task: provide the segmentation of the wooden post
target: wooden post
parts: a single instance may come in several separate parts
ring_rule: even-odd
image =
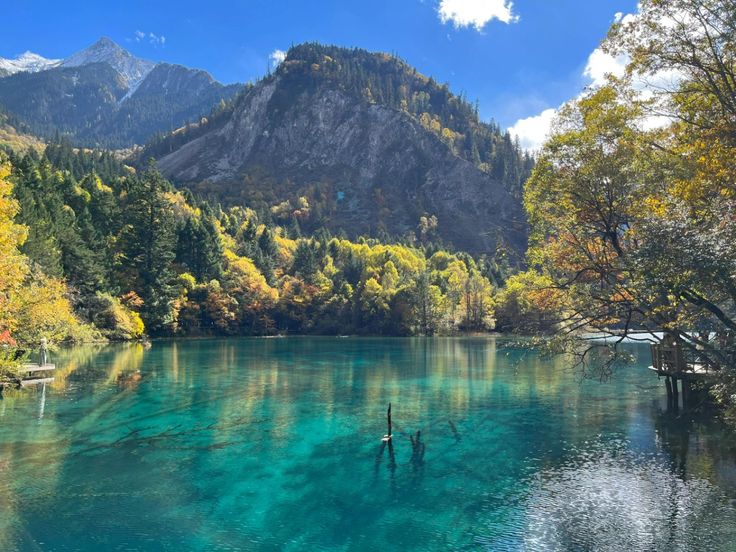
[[[665,376],[665,385],[667,397],[667,401],[668,407],[672,407],[673,397],[673,392],[671,380],[669,376]]]
[[[395,470],[397,465],[396,462],[394,450],[392,442],[392,439],[389,438],[388,443],[389,464],[389,468],[393,474]]]
[[[382,442],[388,442],[391,448],[392,432],[391,407],[391,403],[389,401],[387,412],[387,434],[383,436]]]
[[[683,408],[687,408],[688,402],[688,391],[687,382],[685,378],[684,378],[680,381],[682,381],[681,385],[682,403]]]
[[[391,409],[391,404],[389,401],[387,412],[387,423],[388,435],[392,437],[392,430]]]
[[[392,432],[391,409],[391,404],[389,401],[387,412],[387,426],[388,432],[382,441],[387,442],[388,446],[389,462],[389,469],[391,470],[392,478],[397,466],[395,456],[392,439]]]
[[[691,401],[692,390],[690,380],[683,377],[682,384],[683,404],[683,408],[687,408],[691,405],[692,399]]]
[[[675,410],[679,410],[679,398],[678,381],[677,377],[673,376],[672,379],[673,402],[673,406]]]

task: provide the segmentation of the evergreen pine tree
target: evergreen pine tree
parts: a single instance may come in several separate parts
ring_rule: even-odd
[[[216,226],[212,215],[207,214],[203,216],[199,226],[198,242],[195,244],[197,256],[197,268],[199,275],[195,276],[202,281],[207,281],[220,278],[222,274],[222,269],[223,247],[219,237],[219,233]]]
[[[122,243],[126,263],[133,272],[135,280],[134,290],[143,300],[141,315],[150,333],[160,333],[170,328],[174,321],[173,316],[172,303],[177,291],[173,285],[174,274],[172,268],[176,247],[175,223],[171,205],[164,195],[168,188],[168,183],[152,167],[141,178],[133,183],[129,202],[124,216],[128,223],[123,230]]]
[[[307,283],[313,283],[318,270],[319,270],[317,255],[312,245],[306,240],[300,240],[295,251],[292,268],[295,273],[300,275]]]

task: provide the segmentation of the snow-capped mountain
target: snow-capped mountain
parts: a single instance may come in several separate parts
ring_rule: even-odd
[[[62,61],[60,65],[64,67],[77,67],[100,62],[106,62],[122,76],[131,94],[156,65],[154,62],[136,57],[105,36],[87,48],[73,54]]]
[[[32,52],[28,51],[13,59],[7,59],[0,57],[0,77],[15,74],[21,72],[35,73],[57,67],[78,67],[94,63],[103,62],[108,64],[122,76],[125,86],[129,88],[129,96],[156,65],[155,62],[136,57],[106,37],[101,37],[98,41],[86,48],[75,53],[64,59],[48,59]]]
[[[13,59],[8,59],[0,57],[0,76],[14,74],[20,72],[38,72],[58,66],[62,60],[56,59],[48,59],[29,51],[28,51]]]
[[[108,38],[104,38],[62,60],[48,59],[29,52],[12,60],[0,59],[0,111],[7,111],[19,119],[37,136],[53,136],[57,133],[65,134],[75,142],[87,146],[124,147],[143,143],[156,133],[166,132],[206,115],[223,100],[231,99],[243,86],[238,84],[224,86],[203,71],[165,63],[157,63],[136,57]]]

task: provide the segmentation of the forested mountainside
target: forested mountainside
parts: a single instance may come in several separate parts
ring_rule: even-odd
[[[24,123],[15,117],[0,109],[0,148],[8,148],[17,151],[25,151],[31,148],[41,150],[46,146],[40,139],[30,133],[30,131]]]
[[[408,243],[384,243],[366,237],[351,241],[323,230],[313,237],[302,237],[296,228],[287,229],[263,219],[247,205],[224,209],[196,198],[188,191],[175,190],[152,166],[140,172],[121,164],[110,152],[74,150],[66,143],[51,143],[41,155],[33,149],[23,155],[0,152],[0,267],[0,301],[10,298],[0,313],[0,341],[33,344],[43,335],[57,341],[100,333],[112,339],[128,339],[148,335],[257,335],[277,333],[366,334],[401,335],[487,329],[494,326],[494,309],[503,310],[504,299],[494,296],[493,287],[509,270],[492,258],[445,251],[422,235]]]
[[[118,340],[150,335],[253,335],[291,333],[411,335],[498,328],[547,327],[554,300],[519,301],[520,291],[531,283],[512,279],[507,291],[497,292],[523,254],[528,227],[521,206],[521,186],[534,161],[495,125],[480,123],[474,107],[392,56],[310,44],[294,47],[275,73],[239,91],[216,84],[208,74],[168,64],[152,65],[106,43],[66,60],[45,60],[0,79],[0,93],[16,99],[0,122],[12,139],[0,154],[0,253],[2,258],[0,340],[17,348],[46,336],[57,342],[99,335]],[[139,157],[125,162],[110,150],[78,148],[81,138],[106,135],[111,142],[149,131],[156,134]],[[209,114],[165,136],[155,127],[156,113],[183,118],[194,105]],[[56,136],[47,143],[21,141],[32,132]]]
[[[23,121],[34,134],[47,138],[62,134],[78,145],[118,148],[145,143],[155,132],[165,132],[195,120],[221,102],[230,99],[241,89],[243,85],[222,85],[204,71],[163,63],[156,63],[137,58],[108,39],[103,38],[88,48],[76,53],[64,60],[46,60],[34,64],[22,63],[29,53],[16,60],[3,60],[6,76],[0,75],[0,106]]]
[[[279,225],[298,225],[308,233],[322,227],[357,235],[404,236],[420,228],[448,245],[478,253],[491,253],[503,248],[520,257],[526,244],[526,224],[521,202],[521,188],[533,165],[533,159],[495,125],[480,122],[475,107],[395,57],[361,50],[311,44],[292,47],[274,74],[245,89],[229,103],[219,106],[205,120],[151,141],[140,159],[155,157],[162,172],[176,183],[231,205],[246,203],[261,211],[269,211]]]

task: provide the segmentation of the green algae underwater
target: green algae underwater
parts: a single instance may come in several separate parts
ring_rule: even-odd
[[[0,550],[98,551],[106,550],[736,550],[736,445],[731,432],[717,421],[666,412],[664,387],[648,369],[648,349],[631,344],[637,362],[619,368],[610,382],[582,380],[564,358],[546,358],[501,338],[305,338],[159,341],[149,349],[137,344],[77,347],[56,354],[56,381],[42,389],[7,394],[0,404]],[[383,444],[387,403],[391,401],[394,425],[393,454]],[[422,447],[413,447],[409,437],[420,431]]]

